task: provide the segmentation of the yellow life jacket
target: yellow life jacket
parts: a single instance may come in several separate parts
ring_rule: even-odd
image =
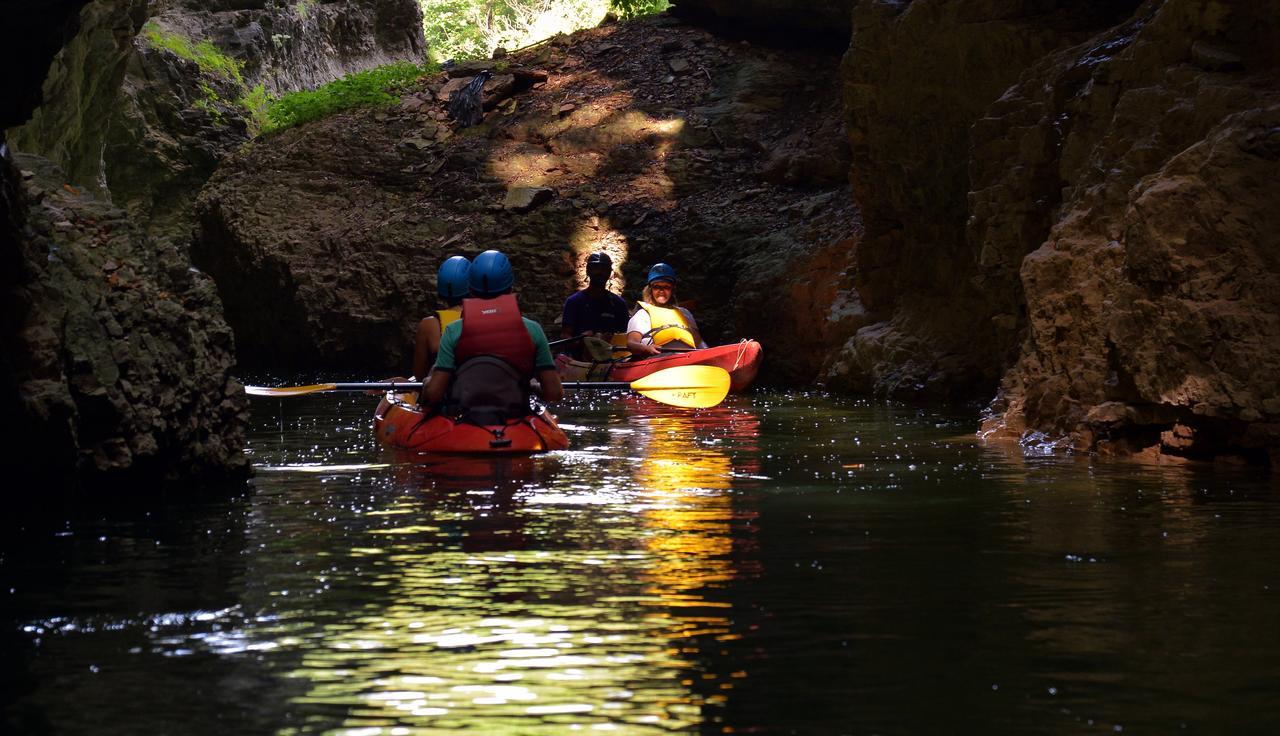
[[[648,313],[651,321],[651,328],[643,337],[651,337],[653,345],[660,346],[676,341],[683,342],[691,348],[697,347],[688,322],[681,311],[677,309],[663,308],[640,300],[639,305]]]
[[[447,309],[437,310],[437,317],[440,323],[441,333],[451,323],[461,318],[461,312],[460,308],[451,308]]]

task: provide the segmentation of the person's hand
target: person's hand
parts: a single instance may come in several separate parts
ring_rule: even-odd
[[[647,355],[654,356],[660,355],[662,351],[657,345],[649,344],[645,344],[641,346],[644,348],[644,351]]]

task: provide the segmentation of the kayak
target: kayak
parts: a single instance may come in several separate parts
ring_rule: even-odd
[[[669,353],[640,360],[627,360],[596,362],[580,361],[563,354],[557,356],[556,360],[558,373],[564,381],[615,381],[632,382],[657,371],[677,366],[694,365],[709,365],[721,367],[730,373],[730,391],[739,392],[744,390],[755,380],[762,358],[762,349],[759,343],[753,340],[743,340],[737,343],[696,350]]]
[[[544,409],[521,418],[509,420],[502,424],[480,425],[437,414],[427,414],[416,405],[416,393],[399,394],[388,392],[377,408],[374,419],[375,432],[380,443],[397,450],[421,453],[459,453],[483,455],[528,454],[568,448],[568,439],[551,414]]]

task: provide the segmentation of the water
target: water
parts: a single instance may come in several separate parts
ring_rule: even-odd
[[[144,510],[82,511],[56,524],[30,523],[1,542],[3,730],[19,733],[216,734],[651,733],[1274,733],[1280,726],[1280,498],[1267,475],[1245,468],[1140,466],[1075,458],[1024,457],[1014,448],[982,445],[971,436],[974,416],[813,396],[757,394],[698,414],[620,396],[568,402],[559,413],[575,450],[492,465],[470,459],[411,465],[374,445],[368,426],[372,398],[329,395],[255,402],[251,450],[258,475],[246,492],[209,498],[175,495]]]

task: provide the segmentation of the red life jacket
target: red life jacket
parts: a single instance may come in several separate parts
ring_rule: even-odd
[[[508,363],[523,376],[532,377],[534,373],[535,350],[533,342],[524,324],[515,296],[510,293],[491,299],[468,298],[462,301],[461,333],[455,348],[455,365],[460,368],[468,359],[480,356],[494,356]]]

